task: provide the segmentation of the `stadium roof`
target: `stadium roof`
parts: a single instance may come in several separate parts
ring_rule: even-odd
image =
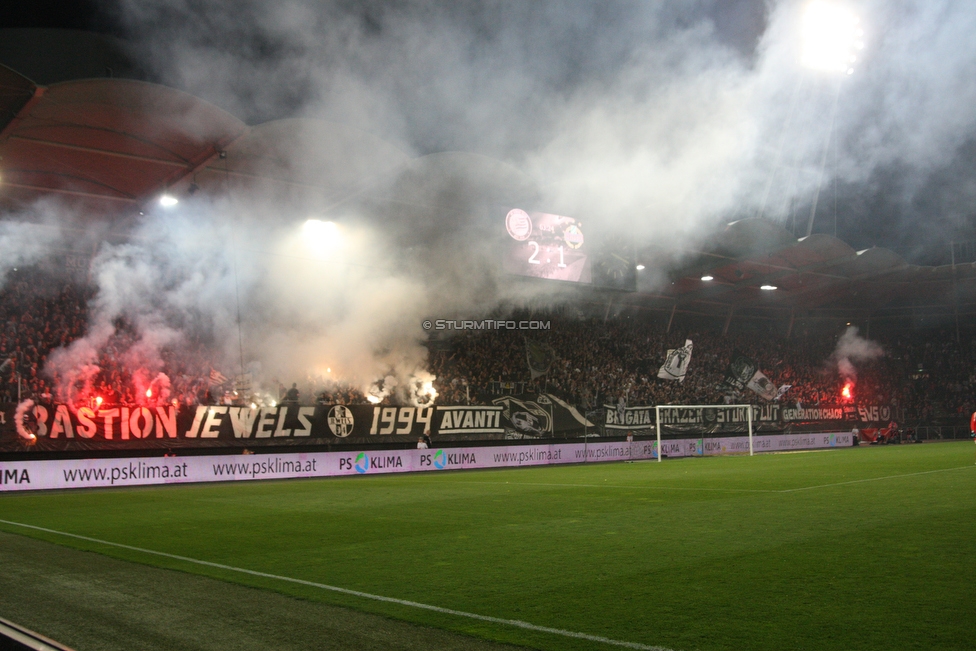
[[[966,314],[971,318],[976,311],[976,263],[924,266],[913,265],[889,249],[875,248],[856,251],[837,238],[824,234],[816,234],[797,240],[787,229],[767,220],[749,219],[731,223],[700,250],[685,253],[684,263],[675,265],[663,290],[644,294],[641,303],[646,306],[716,316],[742,316],[775,317],[784,313],[807,316],[812,312],[849,318],[866,317],[883,313]],[[649,249],[639,253],[638,259],[652,259],[663,252]]]
[[[505,187],[519,202],[533,193],[525,176],[503,162],[474,154],[452,152],[413,158],[387,141],[343,125],[311,120],[281,120],[252,127],[206,101],[161,85],[123,79],[86,79],[41,86],[0,65],[0,208],[10,209],[52,195],[81,205],[83,209],[104,216],[134,213],[165,190],[254,188],[304,197],[320,206],[338,205],[380,181],[387,180],[372,198],[403,209],[436,205],[447,210],[465,205],[459,194],[489,202],[502,201]],[[889,250],[876,248],[858,252],[833,236],[818,234],[799,240],[779,225],[758,218],[734,222],[696,251],[673,252],[648,249],[636,252],[638,261],[667,260],[672,271],[667,282],[649,284],[641,292],[619,295],[618,304],[723,317],[730,315],[770,318],[813,310],[850,317],[888,311],[976,314],[976,267],[972,264],[925,267],[913,265]]]

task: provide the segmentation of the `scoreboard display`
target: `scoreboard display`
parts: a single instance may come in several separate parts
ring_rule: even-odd
[[[628,254],[626,245],[615,245],[607,240],[596,244],[584,229],[582,223],[574,218],[548,213],[512,208],[504,212],[505,245],[503,255],[503,270],[507,273],[531,277],[588,284],[631,291],[636,290],[636,272],[632,254]]]
[[[591,269],[586,247],[586,240],[580,224],[573,218],[538,212],[529,212],[516,208],[508,211],[505,217],[505,227],[508,237],[508,245],[504,260],[505,272],[521,275],[548,279],[587,283],[591,283]]]

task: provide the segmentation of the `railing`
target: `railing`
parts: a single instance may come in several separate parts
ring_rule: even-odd
[[[0,618],[0,649],[14,651],[72,651],[70,648],[5,619]]]
[[[488,393],[491,395],[520,395],[526,393],[527,382],[523,381],[492,381],[488,383]]]

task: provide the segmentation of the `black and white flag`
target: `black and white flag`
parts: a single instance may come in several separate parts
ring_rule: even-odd
[[[746,386],[751,390],[767,400],[776,400],[779,396],[777,387],[760,371],[757,369],[752,377],[749,381]]]
[[[693,346],[692,340],[686,339],[685,345],[677,349],[669,349],[664,364],[660,367],[657,377],[661,379],[683,381],[686,375],[691,358]]]

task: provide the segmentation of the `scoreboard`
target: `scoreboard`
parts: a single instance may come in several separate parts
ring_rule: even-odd
[[[504,233],[503,270],[507,273],[530,277],[586,284],[632,291],[636,290],[636,267],[627,245],[605,240],[597,244],[584,229],[580,221],[570,217],[512,207],[504,212]]]

